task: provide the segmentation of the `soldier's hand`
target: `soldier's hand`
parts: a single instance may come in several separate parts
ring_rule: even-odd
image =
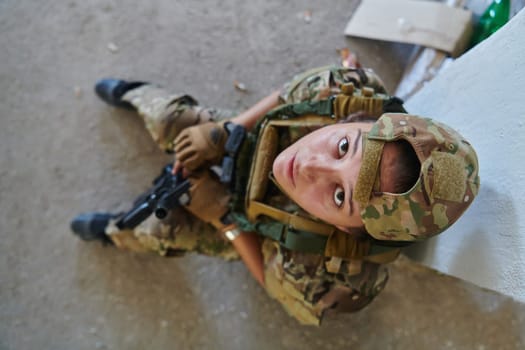
[[[189,191],[190,195],[190,202],[185,208],[196,217],[203,221],[211,224],[219,230],[225,226],[220,220],[229,210],[228,204],[230,199],[230,195],[224,185],[220,183],[218,179],[212,177],[209,170],[206,169],[189,175],[191,186]]]
[[[178,160],[175,160],[172,169],[172,174],[175,175],[181,171],[182,171],[182,178],[186,178],[188,177],[190,173],[187,169],[183,167],[182,163]]]
[[[209,122],[186,128],[178,135],[174,142],[174,149],[176,156],[176,160],[180,162],[183,167],[192,172],[203,165],[215,165],[220,163],[224,154],[224,146],[228,136],[226,131],[223,126],[223,123]]]

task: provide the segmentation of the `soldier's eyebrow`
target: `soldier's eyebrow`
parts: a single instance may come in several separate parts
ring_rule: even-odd
[[[362,132],[361,129],[358,129],[358,133],[354,141],[353,147],[352,156],[354,156],[357,150],[358,142],[360,140]]]

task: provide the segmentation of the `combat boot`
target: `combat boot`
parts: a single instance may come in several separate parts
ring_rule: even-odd
[[[95,85],[95,91],[99,98],[108,104],[116,107],[134,110],[134,106],[127,102],[122,100],[122,96],[127,92],[140,86],[146,84],[146,82],[141,82],[137,81],[129,82],[128,81],[110,78],[106,78],[98,81]]]
[[[104,243],[112,243],[112,242],[105,232],[110,220],[122,215],[120,214],[116,214],[95,212],[93,213],[84,213],[80,214],[73,219],[70,224],[72,232],[84,241],[94,241],[98,240]]]

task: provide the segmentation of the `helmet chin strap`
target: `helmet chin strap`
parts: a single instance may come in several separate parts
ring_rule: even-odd
[[[335,225],[335,228],[336,226],[338,230],[348,233],[351,233],[350,229],[346,227],[338,225]]]
[[[275,177],[273,173],[273,171],[270,171],[268,175],[268,177],[273,183],[283,194],[287,194],[286,192],[278,182]]]

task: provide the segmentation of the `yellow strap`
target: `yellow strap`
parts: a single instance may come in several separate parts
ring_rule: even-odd
[[[299,231],[305,231],[327,236],[331,235],[335,228],[334,226],[319,222],[313,221],[313,220],[278,209],[257,201],[252,201],[247,209],[247,215],[250,220],[255,219],[260,215],[264,215],[270,217]]]
[[[333,105],[334,115],[339,119],[344,118],[353,113],[364,111],[368,114],[378,118],[384,113],[383,108],[384,102],[388,99],[388,95],[379,94],[375,94],[373,89],[366,87],[360,90],[355,88],[353,84],[351,83],[342,85],[341,89],[343,93],[336,96]]]
[[[304,126],[313,125],[324,125],[335,122],[328,117],[314,115],[305,115],[300,117],[288,120],[274,120],[268,121],[262,127],[261,134],[257,143],[255,151],[255,157],[251,167],[250,174],[247,186],[247,193],[245,207],[249,209],[251,201],[260,201],[264,196],[267,188],[268,178],[267,174],[271,171],[273,162],[278,153],[278,134],[277,127],[286,127],[299,124]],[[254,217],[248,216],[249,220],[254,220]]]
[[[371,247],[371,241],[366,239],[362,240],[348,233],[336,230],[329,236],[325,249],[324,256],[331,256],[340,257],[344,259],[351,260],[358,259],[381,264],[390,262],[396,259],[400,252],[400,248],[389,248],[382,252],[376,254],[370,255]]]
[[[332,257],[325,262],[325,266],[328,272],[333,273],[340,273],[341,265],[344,258],[348,263],[348,267],[345,272],[350,276],[354,276],[360,274],[362,270],[362,265],[364,261],[370,262],[378,264],[384,264],[389,263],[393,261],[397,258],[400,253],[400,248],[394,248],[390,251],[379,254],[377,254],[370,256],[366,256],[362,258],[351,258]]]
[[[366,208],[368,204],[372,191],[376,182],[379,166],[384,145],[384,141],[372,140],[369,139],[363,134],[363,154],[362,159],[363,159],[356,184],[354,188],[353,198],[359,203],[360,208]]]
[[[297,125],[300,121],[300,126],[323,125],[333,124],[337,121],[327,116],[323,116],[312,114],[308,114],[299,117],[295,117],[290,119],[277,120],[273,120],[269,122],[269,126],[279,126],[277,127]]]
[[[379,264],[385,264],[394,261],[399,255],[402,249],[398,248],[392,248],[392,249],[383,253],[372,255],[366,256],[363,260]]]
[[[263,129],[255,150],[255,158],[252,164],[248,183],[247,187],[248,191],[248,195],[246,197],[246,207],[249,207],[249,203],[254,200],[261,200],[263,197],[266,191],[268,180],[268,174],[272,167],[272,164],[276,156],[278,144],[278,135],[277,130],[273,127],[266,125]]]
[[[348,264],[348,273],[350,276],[354,276],[360,273],[361,273],[362,267],[362,260],[358,260],[354,259],[355,260],[350,260]]]
[[[369,255],[370,245],[370,241],[366,240],[358,241],[348,233],[340,231],[331,225],[318,222],[271,207],[262,203],[253,201],[247,211],[248,217],[256,217],[260,215],[265,215],[274,219],[284,224],[287,224],[298,230],[316,233],[322,235],[329,236],[325,250],[325,256],[334,256],[352,260],[357,259],[380,264],[391,262],[397,258],[401,250],[398,248],[392,248],[379,254]]]

